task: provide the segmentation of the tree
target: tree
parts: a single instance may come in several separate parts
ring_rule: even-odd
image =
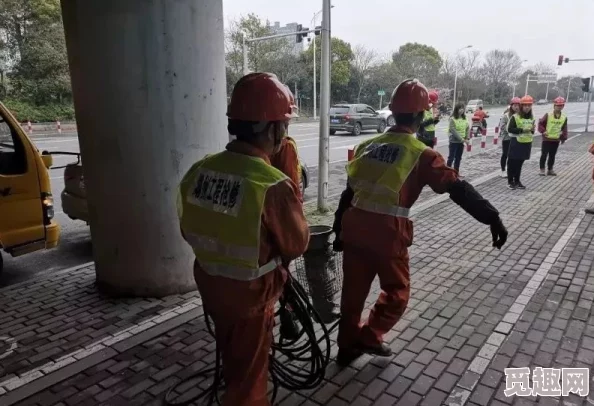
[[[299,65],[299,56],[292,53],[292,47],[290,41],[295,39],[292,37],[269,40],[248,43],[248,67],[253,71],[268,71],[276,74],[280,80],[286,83],[298,81],[303,74],[302,69]],[[234,84],[243,74],[243,34],[248,38],[257,38],[274,34],[268,23],[263,21],[256,14],[248,14],[247,16],[243,16],[237,21],[232,21],[226,35],[226,47],[227,79],[228,94],[230,94]]]
[[[0,30],[6,34],[6,51],[10,61],[10,77],[11,96],[19,98],[39,105],[71,101],[70,79],[66,54],[66,49],[59,0],[0,0]]]
[[[437,50],[433,47],[427,45],[416,43],[408,43],[401,46],[397,52],[393,53],[392,59],[394,64],[400,75],[404,77],[417,78],[422,82],[429,86],[436,84],[443,61]]]
[[[360,103],[361,93],[366,81],[370,76],[370,72],[377,61],[377,54],[373,49],[368,49],[361,45],[356,45],[353,49],[353,60],[352,67],[353,65],[352,75],[357,87],[357,103]]]
[[[490,51],[486,54],[483,66],[484,80],[488,88],[488,93],[491,98],[491,103],[503,103],[508,99],[511,92],[509,84],[509,78],[513,79],[517,77],[521,67],[522,61],[518,54],[513,50],[500,50],[496,49]]]
[[[351,66],[354,56],[350,44],[336,37],[331,37],[331,83],[332,99],[337,101],[352,100],[352,96],[348,91],[348,86],[351,79]],[[308,89],[312,88],[311,78],[313,75],[313,48],[311,45],[302,55],[302,62],[305,67],[306,75],[305,81],[309,81]],[[321,73],[321,38],[316,36],[315,40],[316,48],[316,56],[317,70],[316,80],[319,84]]]

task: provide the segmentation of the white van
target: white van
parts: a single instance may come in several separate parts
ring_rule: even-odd
[[[483,105],[483,101],[479,99],[475,99],[469,101],[466,107],[466,112],[469,113],[473,113],[477,110],[479,106],[482,107]]]

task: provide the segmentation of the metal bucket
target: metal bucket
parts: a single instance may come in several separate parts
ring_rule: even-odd
[[[335,320],[339,317],[338,310],[338,305],[334,302],[336,295],[341,287],[342,278],[338,278],[341,273],[338,268],[335,254],[330,241],[330,237],[333,232],[331,227],[323,225],[317,225],[315,226],[310,226],[310,239],[307,251],[303,255],[303,261],[306,279],[313,306],[319,314],[321,318],[325,323],[329,323]]]

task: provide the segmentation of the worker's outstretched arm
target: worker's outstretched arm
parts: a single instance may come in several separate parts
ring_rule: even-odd
[[[491,204],[488,200],[484,199],[476,189],[469,183],[463,180],[458,179],[450,185],[448,192],[450,194],[450,198],[464,210],[479,222],[490,226],[493,238],[493,246],[499,249],[505,244],[508,234],[500,218],[499,213]]]
[[[351,205],[354,194],[353,188],[352,190],[347,183],[347,186],[343,192],[342,192],[338,207],[335,213],[335,219],[333,225],[333,230],[335,234],[335,240],[333,245],[335,251],[342,251],[342,242],[340,238],[340,234],[342,229],[342,218],[345,212]]]
[[[422,154],[419,168],[424,168],[419,172],[420,180],[423,185],[428,185],[438,194],[449,193],[452,200],[477,220],[484,224],[490,225],[493,238],[493,246],[501,248],[506,241],[507,237],[507,232],[500,219],[498,211],[485,199],[467,182],[459,179],[457,173],[454,169],[447,167],[443,158],[438,152],[427,148]]]

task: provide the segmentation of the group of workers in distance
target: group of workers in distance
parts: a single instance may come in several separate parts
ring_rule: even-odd
[[[517,97],[512,98],[509,108],[505,111],[500,121],[500,132],[502,139],[502,152],[501,161],[502,177],[508,179],[508,189],[526,189],[520,179],[524,162],[530,158],[534,134],[537,129],[536,122],[532,111],[533,97],[526,95],[521,98]],[[567,117],[562,112],[566,100],[562,97],[557,97],[554,101],[553,111],[545,114],[538,122],[538,131],[542,136],[542,141],[540,163],[540,176],[557,176],[553,168],[559,144],[563,144],[567,139],[568,130]]]
[[[195,253],[194,275],[204,306],[214,322],[217,348],[221,350],[223,373],[226,389],[222,399],[223,406],[267,406],[268,358],[272,341],[275,304],[282,294],[290,262],[305,253],[309,240],[309,229],[304,216],[301,197],[295,180],[271,164],[282,150],[291,146],[286,140],[289,123],[295,112],[292,93],[275,75],[267,73],[251,73],[240,79],[234,87],[227,112],[229,133],[237,138],[227,145],[225,151],[204,157],[190,168],[179,184],[177,202],[181,233]],[[438,193],[449,193],[451,199],[478,221],[490,227],[493,247],[501,248],[507,240],[507,232],[496,209],[467,182],[460,179],[456,170],[447,166],[441,155],[415,137],[426,116],[430,103],[428,90],[418,80],[406,80],[395,88],[389,106],[397,124],[384,133],[358,144],[353,160],[347,164],[348,181],[339,203],[333,226],[335,234],[334,251],[343,251],[343,284],[338,339],[337,363],[345,366],[364,353],[387,357],[392,351],[383,343],[383,336],[392,329],[405,311],[410,295],[409,253],[414,234],[409,212],[426,184]],[[372,282],[378,275],[382,291],[365,322],[360,321]],[[284,166],[287,171],[295,170],[295,161]]]
[[[557,97],[554,101],[553,111],[545,114],[538,122],[538,128],[532,112],[533,99],[530,95],[521,98],[514,97],[502,117],[499,124],[502,147],[501,165],[502,173],[501,178],[508,178],[508,188],[513,190],[526,188],[520,180],[524,162],[530,159],[533,140],[536,129],[542,136],[542,141],[540,161],[540,176],[556,176],[554,169],[555,160],[559,144],[563,144],[567,139],[568,130],[567,117],[562,111],[565,105],[565,98]],[[465,107],[464,103],[457,103],[448,124],[449,150],[447,165],[459,171],[465,144],[471,143],[471,129],[465,115]],[[434,111],[438,98],[435,91],[429,93],[431,105],[424,113],[424,119],[417,134],[417,138],[426,145],[432,147],[436,145],[435,126],[441,118],[439,114]],[[480,124],[482,128],[487,128],[486,119],[488,115],[480,105],[473,115],[472,121]]]

